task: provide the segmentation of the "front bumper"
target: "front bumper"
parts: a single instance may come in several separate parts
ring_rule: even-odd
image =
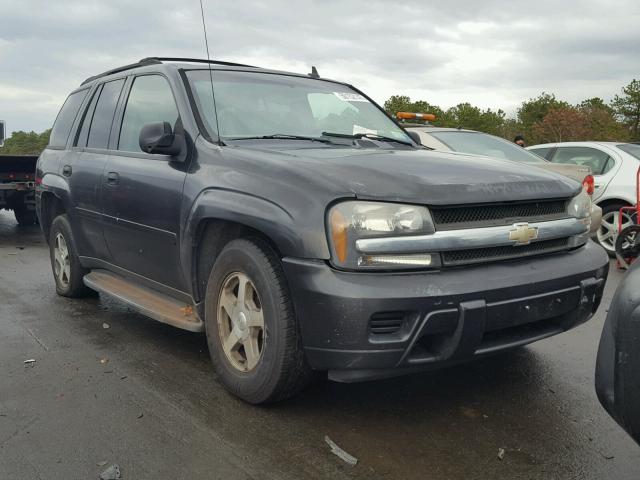
[[[458,363],[479,356],[519,346],[566,331],[589,319],[599,305],[608,272],[608,257],[601,247],[589,241],[585,246],[573,251],[511,261],[418,273],[368,273],[336,271],[324,262],[285,258],[284,267],[291,289],[307,358],[314,369],[329,370],[329,377],[338,381],[354,381],[391,376]]]

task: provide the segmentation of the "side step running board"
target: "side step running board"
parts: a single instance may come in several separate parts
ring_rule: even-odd
[[[137,311],[158,321],[183,329],[195,332],[204,332],[204,325],[192,305],[188,305],[168,296],[137,284],[105,270],[93,270],[83,278],[85,286],[124,302]]]

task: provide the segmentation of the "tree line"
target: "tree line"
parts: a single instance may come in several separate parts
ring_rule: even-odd
[[[431,123],[435,126],[472,129],[496,135],[512,140],[517,135],[524,135],[527,144],[532,145],[541,143],[571,141],[640,141],[640,81],[634,79],[626,86],[608,103],[598,97],[587,99],[575,105],[559,99],[553,94],[543,92],[537,97],[524,101],[517,110],[515,118],[507,118],[503,110],[482,109],[467,103],[462,103],[445,110],[424,100],[412,101],[409,96],[395,95],[390,97],[384,104],[385,110],[392,115],[399,111],[430,113],[435,114],[436,120]]]
[[[46,146],[48,145],[51,128],[41,133],[18,131],[13,132],[11,136],[5,140],[3,147],[0,147],[0,155],[39,155]]]

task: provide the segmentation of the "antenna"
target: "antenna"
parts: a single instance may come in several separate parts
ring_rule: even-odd
[[[203,0],[199,0],[200,4],[201,15],[203,27],[205,44],[207,56],[208,66],[210,81],[213,104],[216,126],[216,133],[218,137],[218,145],[223,145],[220,136],[219,124],[218,120],[216,104],[213,81],[210,56],[208,42],[203,4]]]

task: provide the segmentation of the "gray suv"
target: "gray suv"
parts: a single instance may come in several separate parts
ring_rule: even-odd
[[[579,183],[550,172],[528,169],[497,159],[480,163],[466,155],[431,151],[421,146],[371,99],[350,85],[321,78],[222,62],[171,58],[149,58],[87,79],[69,95],[56,120],[49,145],[37,162],[37,213],[49,247],[57,293],[75,298],[94,291],[114,297],[155,319],[193,332],[206,332],[211,357],[221,382],[234,394],[254,404],[290,397],[307,383],[312,370],[324,371],[336,382],[372,379],[445,366],[523,345],[567,330],[589,319],[600,303],[609,264],[603,249],[589,241],[590,200]]]

